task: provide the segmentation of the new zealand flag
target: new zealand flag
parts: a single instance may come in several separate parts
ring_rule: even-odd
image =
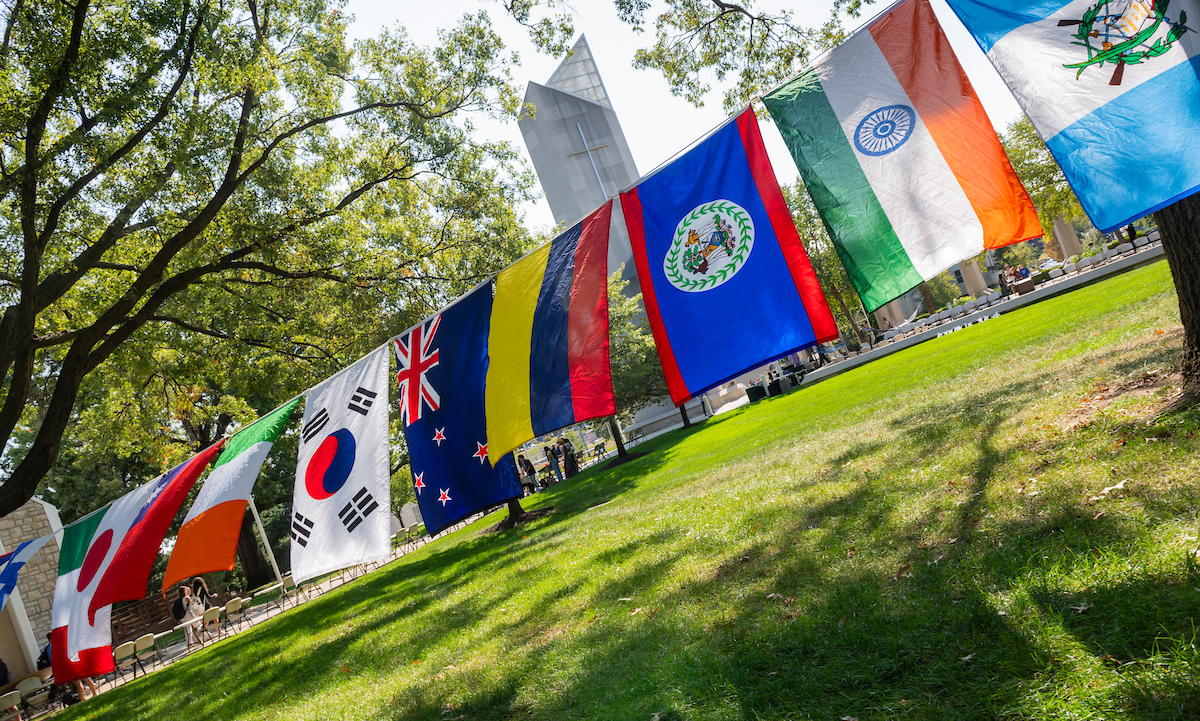
[[[432,534],[475,512],[523,494],[511,453],[493,467],[488,463],[484,388],[488,364],[487,345],[494,287],[489,283],[457,301],[433,318],[391,342],[396,354],[404,430],[418,504],[428,532]]]

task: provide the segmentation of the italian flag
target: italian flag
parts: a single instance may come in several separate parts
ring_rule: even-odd
[[[181,580],[203,573],[233,569],[235,562],[236,548],[246,507],[254,484],[269,451],[301,400],[297,397],[231,437],[226,444],[185,519],[169,559],[161,590],[166,594],[171,586]]]
[[[60,550],[59,563],[52,610],[51,659],[55,683],[63,684],[88,676],[98,676],[114,669],[111,647],[110,606],[103,607],[89,620],[88,608],[93,596],[103,554],[91,554],[89,563],[89,553],[98,530],[113,504],[109,504],[65,528]]]
[[[789,148],[851,280],[870,312],[959,262],[983,251],[1042,236],[1035,209],[1002,149],[998,137],[943,32],[928,0],[906,0],[821,58],[809,69],[763,99]]]

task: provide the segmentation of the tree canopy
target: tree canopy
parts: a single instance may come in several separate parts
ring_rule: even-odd
[[[1036,208],[1045,237],[1054,238],[1053,230],[1054,220],[1060,213],[1069,220],[1085,216],[1083,210],[1060,167],[1028,118],[1023,117],[1009,124],[1005,132],[1000,136],[1002,145],[1010,160],[1016,173],[1029,193]]]
[[[64,440],[80,474],[123,458],[158,469],[271,408],[369,350],[523,252],[532,242],[513,209],[528,198],[533,180],[511,145],[476,140],[469,117],[473,112],[515,117],[520,101],[506,69],[513,61],[483,13],[465,16],[431,48],[417,46],[400,27],[350,46],[344,17],[335,3],[244,0],[220,4],[182,0],[140,0],[116,5],[20,0],[9,6],[0,58],[0,269],[0,440],[4,445],[0,515],[25,503],[57,460]]]

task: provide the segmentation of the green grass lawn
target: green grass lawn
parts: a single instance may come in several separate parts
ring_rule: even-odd
[[[1192,718],[1200,714],[1200,660],[1194,644],[1200,599],[1196,473],[1200,414],[1187,414],[1151,427],[1137,420],[1165,398],[1180,345],[1178,311],[1166,263],[1158,263],[917,346],[803,390],[723,415],[691,430],[668,434],[638,447],[649,455],[610,471],[591,470],[525,502],[527,507],[553,504],[556,512],[523,528],[483,536],[502,513],[427,546],[373,574],[157,673],[71,709],[63,719],[610,719],[619,720],[917,718]]]

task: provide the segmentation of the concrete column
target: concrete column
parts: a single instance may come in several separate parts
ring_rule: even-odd
[[[1082,246],[1074,228],[1066,219],[1064,215],[1060,213],[1054,220],[1054,234],[1063,254],[1064,261],[1074,255],[1078,255],[1082,253]]]
[[[959,264],[967,294],[978,296],[988,292],[988,287],[976,260],[971,261]]]

